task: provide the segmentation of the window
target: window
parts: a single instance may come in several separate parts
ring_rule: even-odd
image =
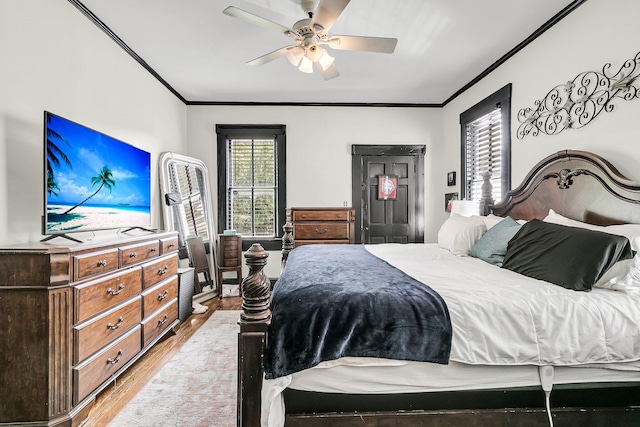
[[[259,242],[266,250],[279,250],[281,246],[282,227],[285,221],[286,188],[285,157],[285,144],[286,138],[284,125],[217,125],[218,151],[218,229],[221,234],[225,228],[236,230],[243,238],[244,251],[254,242]]]
[[[485,173],[489,173],[492,186],[492,197],[495,203],[502,200],[510,188],[511,180],[510,176],[511,168],[510,153],[511,149],[510,128],[510,108],[511,87],[510,83],[460,115],[461,131],[461,164],[463,186],[462,191],[462,199],[480,201],[482,194],[482,188]]]

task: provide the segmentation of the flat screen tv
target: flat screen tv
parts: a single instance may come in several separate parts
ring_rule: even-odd
[[[45,111],[44,118],[45,166],[44,170],[45,184],[45,212],[43,216],[43,234],[48,236],[43,241],[59,236],[78,241],[67,233],[115,229],[149,228],[151,224],[150,191],[150,153],[52,113]]]

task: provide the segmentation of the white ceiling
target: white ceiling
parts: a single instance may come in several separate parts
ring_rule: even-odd
[[[283,57],[258,67],[248,66],[245,62],[293,43],[289,37],[222,14],[226,6],[233,6],[289,27],[305,16],[297,0],[71,0],[92,13],[169,87],[188,103],[256,103],[443,104],[567,7],[571,8],[582,1],[552,0],[351,0],[330,31],[330,35],[350,35],[398,38],[394,54],[333,50],[328,48],[340,73],[339,77],[326,81],[316,72],[308,75],[299,71]]]

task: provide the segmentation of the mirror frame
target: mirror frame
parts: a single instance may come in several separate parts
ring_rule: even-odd
[[[162,152],[159,158],[159,169],[160,185],[163,213],[164,229],[171,231],[177,231],[180,235],[179,256],[182,260],[188,258],[186,246],[186,240],[189,236],[182,235],[181,230],[175,228],[176,220],[176,214],[174,206],[178,205],[176,200],[171,201],[171,195],[181,192],[173,187],[171,183],[171,174],[170,169],[173,165],[190,166],[200,171],[202,175],[203,183],[203,187],[199,191],[204,195],[202,203],[206,225],[207,237],[202,236],[209,259],[209,265],[212,266],[211,278],[214,283],[214,290],[216,289],[217,273],[216,244],[217,239],[214,213],[211,202],[212,196],[210,185],[210,179],[207,167],[201,160],[172,152]]]

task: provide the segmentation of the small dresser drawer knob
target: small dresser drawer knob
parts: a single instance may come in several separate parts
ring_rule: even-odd
[[[103,267],[107,265],[107,263],[108,263],[106,259],[102,259],[104,260],[99,260],[97,263],[97,265]]]
[[[167,298],[169,293],[168,294],[168,290],[164,290],[164,292],[158,295],[158,300],[161,301]]]
[[[107,288],[107,293],[114,296],[120,294],[124,288],[125,287],[124,284],[119,284],[118,288],[119,289],[115,291],[111,288]]]
[[[158,326],[162,326],[163,325],[167,322],[168,318],[168,315],[165,314],[163,318],[159,320],[158,321]]]
[[[328,229],[324,228],[326,229],[321,230],[316,228],[315,231],[318,234],[323,234],[327,233]]]
[[[133,253],[130,253],[129,257],[132,258],[137,258],[137,253],[135,252],[131,252]]]
[[[122,350],[119,350],[116,357],[114,358],[108,358],[106,363],[112,365],[118,363],[123,353]]]
[[[157,248],[156,247],[152,247],[150,250],[151,253],[153,253],[157,251]]]
[[[167,266],[169,265],[165,265],[165,266],[159,269],[158,271],[158,275],[162,275],[166,273],[167,273],[169,267]]]
[[[108,323],[107,326],[107,328],[111,330],[115,330],[119,328],[123,322],[123,318],[124,317],[120,316],[117,323],[115,324]]]

